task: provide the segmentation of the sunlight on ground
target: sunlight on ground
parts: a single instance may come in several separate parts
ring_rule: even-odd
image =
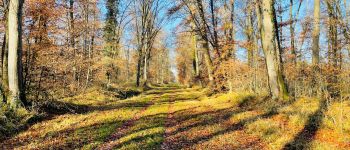
[[[334,102],[326,106],[322,100],[307,98],[302,98],[290,103],[285,103],[273,101],[264,96],[258,96],[248,93],[236,93],[215,95],[210,97],[204,96],[205,90],[197,88],[189,89],[175,87],[167,88],[163,87],[148,91],[143,95],[124,100],[115,100],[113,94],[100,91],[93,91],[73,98],[65,99],[66,102],[72,102],[76,104],[92,106],[89,112],[81,114],[68,114],[54,117],[50,120],[44,121],[33,126],[28,130],[4,142],[4,148],[28,149],[67,148],[96,149],[186,149],[285,149],[299,148],[322,149],[350,149],[350,101]]]

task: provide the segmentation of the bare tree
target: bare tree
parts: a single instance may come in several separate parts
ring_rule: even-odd
[[[147,84],[148,76],[149,60],[151,56],[151,51],[153,47],[154,41],[156,37],[161,29],[164,22],[167,16],[160,16],[160,12],[166,10],[166,1],[162,0],[134,0],[134,16],[136,35],[138,58],[137,68],[136,83],[137,86],[140,86],[141,80],[141,75],[143,75],[143,80],[144,84]]]

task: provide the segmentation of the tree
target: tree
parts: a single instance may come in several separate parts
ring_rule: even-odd
[[[177,55],[176,59],[176,63],[178,72],[178,75],[177,73],[179,83],[186,85],[196,84],[200,85],[201,84],[199,80],[196,79],[200,77],[199,64],[198,51],[196,41],[196,37],[195,32],[184,32],[184,33],[177,35],[176,44],[177,42],[176,49]],[[193,83],[190,82],[195,82]]]
[[[69,45],[73,50],[73,55],[75,58],[77,51],[76,53],[75,42],[75,29],[74,12],[74,0],[69,0],[69,30],[70,30],[69,33]],[[76,61],[74,58],[73,63],[74,63],[73,66],[72,70],[73,72],[73,79],[77,81],[78,80],[77,69]]]
[[[345,39],[346,37],[347,45],[348,55],[350,59],[350,38],[348,34],[349,32],[348,28],[349,26],[350,5],[348,5],[347,0],[342,1],[344,2],[344,5],[346,9],[345,12],[344,22],[345,20],[344,26],[345,28],[343,29],[344,35]]]
[[[197,7],[199,16],[200,24],[196,26],[198,27],[197,31],[199,32],[201,36],[201,47],[204,51],[204,57],[208,73],[208,76],[209,82],[213,82],[213,63],[211,58],[209,46],[208,29],[208,24],[206,20],[205,13],[203,5],[202,0],[196,0]],[[212,46],[217,49],[217,54],[218,54],[220,58],[220,55],[217,48],[218,48],[218,42],[215,38],[213,35],[214,38],[211,39],[213,39]]]
[[[70,45],[74,50],[75,48],[75,42],[74,27],[74,0],[69,0],[69,28],[70,32],[69,30],[70,34],[69,32],[70,36]]]
[[[110,56],[114,59],[117,54],[118,56],[118,52],[119,38],[117,32],[117,25],[118,27],[117,17],[119,14],[119,0],[107,0],[106,6],[107,10],[105,25],[104,30],[104,36],[106,44],[106,50],[105,50],[108,56]]]
[[[276,13],[274,8],[275,0],[263,0],[262,2],[258,1],[257,2],[258,9],[257,13],[259,18],[260,23],[260,31],[262,43],[263,50],[264,50],[267,68],[269,80],[270,93],[274,99],[277,98],[285,100],[289,98],[289,95],[286,83],[284,78],[281,54],[280,50],[281,50],[279,38],[278,28],[276,18]]]
[[[10,0],[9,6],[8,21],[9,42],[8,45],[8,65],[9,87],[9,95],[8,104],[9,102],[11,108],[15,109],[19,107],[24,99],[21,95],[25,94],[24,93],[22,85],[22,60],[21,62],[22,56],[22,44],[21,40],[22,34],[22,29],[21,25],[22,19],[22,14],[23,0]]]
[[[156,37],[161,29],[164,22],[167,16],[161,16],[160,13],[165,7],[166,3],[162,0],[136,0],[134,3],[134,15],[135,27],[136,35],[135,35],[137,43],[138,59],[137,67],[136,84],[139,87],[141,82],[141,77],[143,74],[143,83],[147,85],[148,77],[148,71],[150,62],[149,61],[151,56],[151,52],[153,48],[154,41]]]
[[[234,43],[236,31],[235,30],[234,20],[235,18],[235,0],[231,0],[227,1],[229,2],[225,1],[225,8],[229,15],[227,15],[228,17],[225,22],[225,32],[227,40],[227,42],[229,46],[228,52],[226,52],[227,55],[222,57],[228,57],[226,58],[233,57],[235,60],[236,56],[236,44]]]
[[[209,82],[213,82],[214,78],[213,77],[213,71],[214,67],[212,58],[211,56],[209,44],[216,50],[216,54],[220,57],[219,47],[220,47],[218,42],[216,29],[211,32],[210,27],[207,21],[205,11],[202,0],[197,0],[192,3],[191,1],[182,0],[181,3],[184,5],[188,12],[192,24],[192,28],[195,33],[196,37],[196,44],[199,49],[201,49],[204,54],[204,61],[206,65],[208,76]],[[212,15],[211,16],[213,29],[215,25],[216,27],[216,18],[213,14],[214,5],[212,1],[210,1],[211,9],[210,11]]]
[[[5,32],[2,45],[1,52],[1,65],[0,63],[1,71],[1,78],[2,76],[1,83],[0,87],[1,89],[1,101],[6,102],[8,94],[8,55],[8,39],[9,37],[7,28],[8,22],[8,0],[4,0],[3,3],[3,18],[4,22]]]
[[[199,40],[199,35],[197,34],[195,25],[194,24],[192,20],[191,22],[191,31],[192,31],[190,35],[191,38],[190,42],[191,41],[190,47],[192,47],[192,62],[193,70],[193,74],[196,81],[199,77],[200,78],[200,71],[199,54],[199,50],[197,42],[198,38]],[[201,85],[201,84],[200,80],[198,80],[198,84]],[[196,82],[195,84],[197,84]]]
[[[336,68],[340,66],[341,58],[339,50],[338,39],[338,25],[339,19],[338,21],[337,7],[336,9],[337,2],[330,0],[326,0],[327,9],[328,17],[328,37],[329,41],[328,54],[328,58],[330,63]]]
[[[292,61],[295,65],[296,64],[297,58],[297,56],[295,44],[295,33],[294,24],[293,9],[294,4],[293,0],[290,0],[290,8],[289,12],[290,24],[290,35],[291,37],[290,42],[290,46],[292,57]]]
[[[255,40],[254,30],[253,19],[253,14],[251,5],[248,4],[247,9],[248,13],[246,17],[246,22],[245,33],[248,41],[247,46],[247,53],[248,65],[251,67],[255,66],[254,65],[254,58]]]
[[[319,62],[319,46],[320,28],[320,0],[314,0],[314,22],[313,33],[312,54],[312,59],[313,65],[317,65]]]

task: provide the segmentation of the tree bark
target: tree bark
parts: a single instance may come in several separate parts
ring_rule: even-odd
[[[209,82],[213,82],[213,63],[211,59],[210,53],[209,44],[207,41],[203,40],[201,40],[201,48],[203,49],[204,53],[205,61],[207,68]]]
[[[21,77],[22,68],[21,70],[22,64],[21,58],[22,54],[22,44],[21,39],[22,35],[21,24],[23,0],[11,0],[9,6],[8,20],[9,40],[8,65],[9,87],[9,95],[8,104],[9,102],[11,108],[15,109],[21,106],[22,101],[21,100],[23,92],[23,90],[21,84],[22,79],[21,81],[22,75]]]
[[[4,66],[2,64],[4,64],[6,58],[8,57],[6,56],[5,58],[5,54],[7,55],[7,32],[6,32],[4,36],[2,46],[1,53],[1,77],[3,80],[5,76],[7,79],[7,67],[6,70],[6,76],[4,73],[5,69],[4,71]],[[7,83],[9,82],[0,82],[0,104],[7,101],[6,100],[5,86],[8,87]],[[7,60],[6,59],[6,62],[7,62]]]
[[[75,48],[75,42],[74,27],[74,0],[69,0],[69,19],[70,35],[70,45],[74,50]],[[74,51],[74,56],[75,54],[75,49]]]
[[[291,22],[290,23],[290,35],[291,37],[290,42],[292,58],[292,62],[296,65],[297,59],[297,55],[295,45],[295,35],[294,22],[293,11],[293,7],[294,5],[293,0],[290,0],[290,8],[289,17]]]
[[[147,69],[148,65],[148,61],[147,56],[145,56],[143,62],[144,60],[143,73],[143,79],[145,83],[147,82],[148,78],[147,74],[148,72],[148,67]]]
[[[316,66],[318,65],[320,60],[319,59],[319,46],[320,28],[320,0],[314,0],[314,23],[312,39],[312,63],[315,67]]]
[[[193,50],[193,65],[194,73],[195,77],[199,77],[200,76],[199,72],[200,74],[199,69],[199,65],[198,50],[198,43],[197,45],[198,41],[197,43],[199,37],[196,33],[192,33],[194,34],[193,37],[193,45],[194,43]]]
[[[129,47],[126,51],[126,66],[127,70],[126,75],[127,83],[129,83],[130,77],[130,50]]]
[[[228,25],[225,27],[224,34],[226,38],[227,45],[229,45],[228,52],[224,52],[222,57],[225,59],[230,59],[228,58],[236,59],[236,45],[234,39],[235,41],[235,33],[236,35],[235,28],[234,20],[235,16],[235,0],[228,0],[230,1],[225,1],[225,10],[227,11],[228,15],[225,19],[225,23]]]
[[[248,42],[247,53],[248,65],[253,68],[254,64],[254,50],[255,46],[254,35],[253,28],[252,15],[252,11],[249,5],[247,11],[248,9],[248,15],[246,19],[246,31],[245,31],[247,38]]]
[[[345,17],[345,21],[346,27],[349,26],[349,21],[350,15],[349,17],[350,13],[350,5],[348,5],[347,0],[344,0],[345,10],[346,8],[345,15],[346,13]],[[350,59],[350,38],[348,36],[344,36],[347,38],[347,44],[348,56]]]
[[[197,0],[197,5],[199,12],[201,22],[201,26],[199,30],[201,30],[200,34],[201,33],[203,33],[201,39],[201,47],[204,51],[205,62],[207,67],[208,76],[209,82],[213,82],[213,65],[210,54],[209,43],[207,33],[208,33],[207,28],[207,23],[205,19],[205,16],[202,2],[201,0]]]
[[[215,9],[214,0],[210,0],[210,5],[211,19],[213,27],[213,41],[214,45],[213,46],[219,58],[220,56],[221,58],[221,54],[219,50],[219,43],[218,39],[217,26],[217,20],[215,16]]]
[[[289,99],[289,95],[286,84],[284,80],[282,62],[281,60],[279,39],[278,35],[278,31],[279,31],[277,26],[276,15],[274,7],[275,1],[273,0],[263,0],[262,3],[259,3],[259,16],[261,23],[260,22],[261,28],[261,36],[263,49],[265,54],[268,73],[270,90],[273,99],[281,99],[285,100]]]
[[[229,30],[229,34],[230,40],[232,43],[232,48],[230,48],[230,55],[234,58],[232,59],[236,59],[236,50],[235,37],[236,33],[234,20],[235,18],[235,0],[230,0],[231,11],[230,16],[230,22],[232,25],[230,29]]]
[[[7,7],[4,12],[5,28],[5,33],[3,41],[2,49],[1,54],[1,82],[1,92],[2,101],[6,103],[8,95],[8,74],[8,40],[9,36],[8,27],[8,4],[6,4],[5,7]]]
[[[139,87],[140,85],[141,73],[142,61],[143,63],[142,59],[143,60],[142,50],[140,47],[138,51],[138,54],[139,52],[138,57],[137,69],[136,82],[136,86]]]
[[[192,35],[191,42],[193,51],[192,52],[192,64],[193,68],[194,84],[196,84],[200,85],[201,80],[200,82],[199,77],[200,77],[199,58],[199,49],[198,40],[200,39],[200,35],[198,35],[198,31],[197,31],[195,23],[192,20],[191,25],[191,31],[192,29],[191,37]]]
[[[340,59],[340,54],[338,51],[338,37],[337,32],[338,28],[337,26],[338,20],[337,15],[334,4],[336,2],[329,0],[326,1],[328,16],[328,22],[329,20],[328,26],[329,28],[328,33],[329,45],[328,50],[328,54],[329,62],[336,68],[341,64],[339,64],[341,57]]]

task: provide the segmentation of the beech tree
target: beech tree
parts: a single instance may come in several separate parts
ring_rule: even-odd
[[[4,26],[4,32],[1,50],[1,62],[0,66],[1,70],[1,74],[0,95],[1,99],[0,99],[2,102],[6,102],[7,101],[8,93],[8,62],[8,37],[9,37],[7,28],[8,24],[8,5],[9,1],[7,0],[3,0],[1,8],[2,8],[2,19]]]
[[[22,78],[22,60],[21,62],[22,54],[22,14],[23,0],[10,0],[9,4],[8,21],[9,42],[8,45],[8,65],[9,95],[8,102],[12,108],[16,109],[17,108],[21,106],[21,104],[25,97],[21,96],[21,95],[25,94],[23,89]]]
[[[264,0],[262,1],[257,1],[257,5],[258,9],[257,13],[259,20],[262,45],[265,55],[266,62],[269,79],[269,85],[271,94],[273,98],[288,99],[289,95],[286,83],[284,78],[280,44],[279,37],[279,32],[277,25],[276,14],[274,6],[275,2],[274,0]]]

